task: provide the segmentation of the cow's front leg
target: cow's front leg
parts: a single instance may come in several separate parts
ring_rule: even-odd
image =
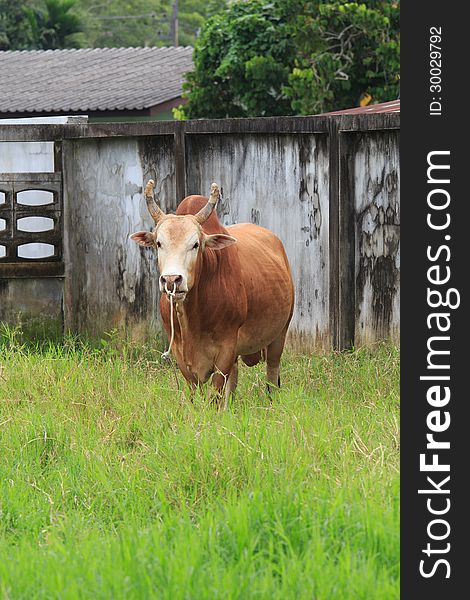
[[[181,373],[186,381],[188,385],[189,390],[190,394],[190,400],[193,401],[194,395],[199,385],[199,380],[195,373],[193,373],[185,363],[184,359],[179,352],[174,352],[174,357]]]
[[[217,394],[216,400],[217,408],[226,410],[230,395],[234,393],[237,384],[238,376],[238,370],[237,359],[234,349],[220,351],[216,358],[214,366],[214,373],[212,378],[212,382]]]
[[[228,406],[228,403],[231,396],[234,396],[238,381],[238,357],[234,363],[230,372],[225,390],[225,410]]]

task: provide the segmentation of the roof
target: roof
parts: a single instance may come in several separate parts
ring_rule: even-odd
[[[0,51],[0,113],[39,113],[76,112],[124,110],[143,110],[182,96],[183,74],[192,69],[192,47],[115,48],[21,51]]]
[[[377,104],[373,104],[362,107],[359,107],[325,113],[324,114],[329,116],[334,115],[344,115],[351,114],[351,115],[388,113],[393,112],[400,112],[400,100],[398,99],[393,101]]]

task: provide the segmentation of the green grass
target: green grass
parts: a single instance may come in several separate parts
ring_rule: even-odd
[[[385,346],[343,354],[299,355],[285,354],[282,372],[284,387],[271,405],[264,394],[264,366],[241,368],[238,396],[227,412],[218,414],[203,395],[190,402],[182,381],[171,366],[161,365],[156,352],[107,342],[97,349],[73,340],[35,348],[20,345],[12,334],[0,348],[0,597],[4,599],[153,598],[172,599],[387,599],[399,597],[398,400],[399,350]]]

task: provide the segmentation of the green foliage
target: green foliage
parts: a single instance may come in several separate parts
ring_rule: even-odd
[[[82,23],[76,12],[77,0],[19,0],[15,3],[8,0],[0,0],[0,50],[21,50],[54,49],[73,47],[79,45],[74,36],[82,30]]]
[[[108,0],[98,3],[93,0],[74,0],[71,10],[65,10],[69,0],[19,0],[15,2],[8,0],[0,0],[0,49],[38,49],[46,47],[136,47],[172,45],[171,22],[173,0]],[[228,0],[179,0],[179,45],[194,45],[198,34],[204,23],[206,18],[225,8]],[[73,31],[65,34],[72,26]]]
[[[76,14],[72,12],[76,4],[76,0],[43,0],[42,6],[37,7],[35,6],[25,8],[25,13],[28,19],[30,25],[32,37],[32,46],[36,49],[44,49],[42,50],[69,48],[77,46],[70,38],[81,31],[82,27],[80,19]]]
[[[28,49],[31,44],[31,34],[29,22],[24,9],[31,5],[30,0],[0,0],[0,50],[21,50]]]
[[[179,0],[179,11],[178,15],[179,23],[179,45],[188,46],[194,46],[198,36],[207,18],[225,9],[229,0]],[[167,7],[166,10],[170,15],[174,0],[162,0],[163,6]]]
[[[118,47],[167,46],[173,43],[171,33],[171,20],[173,9],[173,0],[115,0],[111,2],[97,3],[93,0],[78,0],[81,15],[85,25],[85,33],[83,37],[83,45],[94,47]],[[195,44],[198,33],[202,27],[207,16],[212,15],[226,4],[226,0],[179,0],[179,11],[178,44],[183,46]]]
[[[208,19],[196,44],[195,53],[195,72],[188,74],[185,87],[188,104],[174,112],[178,118],[225,117],[239,117],[290,114],[309,114],[358,105],[361,98],[368,93],[374,102],[395,99],[398,91],[399,55],[399,3],[386,0],[366,0],[362,3],[338,1],[327,2],[300,0],[247,0],[231,3],[226,10]]]
[[[68,336],[62,345],[46,345],[39,351],[22,347],[12,332],[0,344],[0,551],[0,598],[47,599],[229,599],[257,598],[273,600],[318,598],[391,600],[398,597],[399,559],[398,441],[399,353],[387,346],[341,354],[297,355],[285,353],[282,369],[283,387],[271,404],[264,394],[264,365],[241,368],[238,395],[229,410],[218,414],[202,394],[190,402],[184,385],[171,366],[158,362],[156,353],[137,345],[121,346],[113,333],[97,349]]]
[[[287,81],[289,60],[294,51],[287,32],[286,25],[273,10],[273,5],[260,0],[233,3],[228,10],[209,18],[196,44],[194,56],[195,70],[187,75],[186,89],[189,102],[181,111],[186,118],[212,117],[239,117],[255,115],[281,115],[289,111],[289,102],[282,93],[281,84]]]
[[[195,71],[187,75],[185,91],[188,102],[174,111],[176,118],[198,118],[268,116],[316,113],[357,106],[363,97],[370,96],[373,103],[397,98],[399,86],[399,0],[365,0],[361,2],[304,0],[179,0],[179,45],[195,45]],[[173,0],[116,0],[97,3],[91,0],[0,0],[0,49],[57,48],[79,46],[95,47],[158,46],[171,44],[171,17]]]
[[[399,55],[399,2],[369,0],[362,3],[337,1],[322,3],[313,2],[301,3],[303,9],[296,17],[289,28],[297,49],[297,55],[284,92],[292,100],[292,107],[296,113],[309,114],[359,105],[360,98],[367,94],[371,96],[373,103],[395,99],[398,93]]]
[[[131,47],[154,46],[168,44],[168,40],[162,41],[160,36],[168,34],[168,21],[166,11],[161,0],[114,0],[110,2],[95,2],[95,0],[77,0],[85,27],[84,40],[86,47]]]
[[[179,45],[188,46],[195,46],[197,38],[207,18],[225,9],[228,0],[179,0]],[[165,0],[165,3],[168,4],[168,11],[170,13],[173,0]]]

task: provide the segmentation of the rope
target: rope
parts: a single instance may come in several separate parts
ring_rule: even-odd
[[[174,313],[173,304],[174,298],[176,294],[176,283],[174,283],[173,291],[170,292],[167,286],[167,283],[165,283],[165,291],[169,297],[170,303],[170,320],[171,332],[170,343],[167,351],[162,354],[162,360],[168,361],[171,360],[171,350],[174,339]],[[224,392],[227,385],[228,378],[229,374],[225,374],[215,365],[215,370],[212,374],[211,379],[214,375],[219,374],[223,377],[224,383],[221,391]],[[179,390],[179,384],[177,379],[178,388]]]
[[[211,380],[213,379],[214,375],[216,375],[218,374],[222,376],[224,380],[224,383],[221,391],[224,392],[227,385],[229,375],[231,373],[225,374],[214,364],[215,369],[211,376]]]
[[[172,346],[174,339],[174,324],[173,303],[174,297],[176,294],[176,283],[174,283],[173,291],[171,292],[168,290],[167,283],[165,283],[165,291],[169,297],[170,301],[170,316],[171,334],[170,343],[167,351],[162,354],[162,359],[168,361],[166,360],[170,360],[170,354]]]

